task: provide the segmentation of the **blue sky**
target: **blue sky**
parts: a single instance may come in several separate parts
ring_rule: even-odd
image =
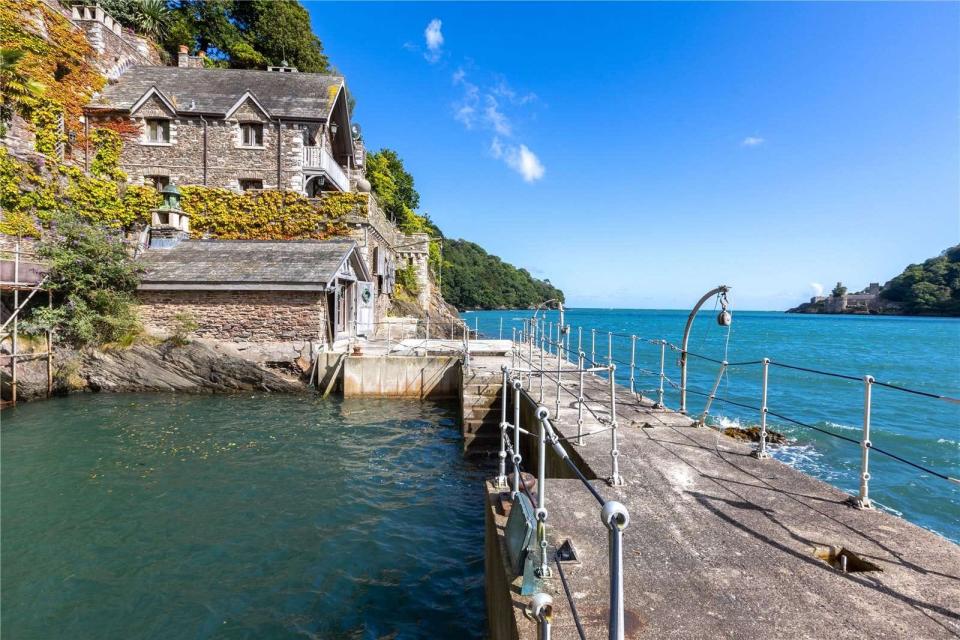
[[[894,276],[908,263],[924,260],[960,240],[960,4],[770,3],[714,4],[308,3],[315,30],[358,101],[353,119],[362,125],[367,146],[396,148],[414,175],[422,206],[449,237],[462,237],[564,289],[570,306],[688,308],[702,292],[721,282],[734,286],[732,300],[740,309],[784,309],[841,280],[853,290]]]

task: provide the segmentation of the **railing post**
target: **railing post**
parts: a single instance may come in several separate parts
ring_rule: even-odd
[[[872,445],[870,438],[872,393],[873,376],[867,375],[863,376],[864,386],[863,427],[861,445],[862,456],[861,463],[860,484],[859,495],[855,503],[858,508],[865,509],[873,508],[872,502],[869,496],[869,481],[871,477],[869,470],[869,451]]]
[[[497,338],[503,340],[503,319],[504,318],[500,317],[499,322],[499,338]]]
[[[577,349],[578,353],[582,352],[583,348],[582,343],[582,327],[578,327],[578,334]]]
[[[517,367],[516,363],[517,349],[518,348],[517,343],[516,327],[512,327],[511,347],[512,369]]]
[[[685,350],[681,350],[680,357],[680,406],[679,411],[682,415],[687,413],[686,405],[687,369],[687,353]]]
[[[540,549],[540,566],[537,572],[538,577],[543,578],[549,577],[551,573],[547,557],[546,521],[548,516],[545,485],[546,479],[546,422],[549,414],[547,409],[539,405],[535,413],[539,424],[538,440],[539,444],[538,459],[538,479],[537,490],[538,496],[536,513],[538,541]]]
[[[635,388],[635,367],[636,345],[637,335],[631,335],[631,346],[630,369],[630,392],[632,395],[636,395]]]
[[[612,363],[609,366],[610,396],[611,432],[611,445],[612,473],[610,480],[610,484],[614,486],[620,486],[625,483],[619,471],[619,464],[618,459],[619,455],[618,444],[618,427],[616,415],[616,383],[615,379],[616,365]]]
[[[624,505],[615,501],[608,501],[602,506],[601,517],[602,521],[609,531],[609,570],[610,592],[608,631],[608,639],[613,640],[623,640],[625,631],[624,626],[623,560],[623,532],[629,523],[629,513]]]
[[[514,412],[514,439],[513,452],[514,474],[512,498],[516,498],[520,492],[520,465],[522,461],[522,457],[520,453],[520,408],[522,383],[518,380],[514,380],[512,384],[514,391],[514,402],[513,406]]]
[[[553,337],[553,321],[549,322],[549,327],[547,333],[548,337],[546,342],[548,351],[548,354],[551,347],[550,343]]]
[[[666,340],[660,339],[660,358],[659,381],[658,395],[657,408],[661,409],[665,408],[664,401],[665,366]]]
[[[532,618],[537,622],[537,636],[538,640],[551,640],[552,610],[552,600],[551,596],[545,593],[539,592],[532,597],[527,613]]]
[[[576,443],[579,447],[583,445],[582,435],[583,423],[584,384],[585,372],[585,354],[581,349],[579,352],[579,392],[577,401],[578,411],[577,427],[578,435]]]
[[[596,340],[596,330],[591,328],[591,367],[595,366],[596,358],[595,354]]]
[[[539,398],[538,402],[543,402],[544,388],[544,372],[545,374],[544,365],[544,337],[541,331],[540,338],[540,365],[539,370]]]
[[[612,351],[612,332],[608,332],[608,365],[613,364]]]
[[[562,363],[558,347],[557,370],[557,381],[555,407],[555,417],[559,420],[560,408],[560,398],[562,383]],[[557,344],[562,344],[559,340]]]
[[[425,346],[428,341],[429,341],[430,329],[430,320],[429,316],[427,316],[425,324]]]
[[[501,366],[502,380],[501,414],[500,429],[500,446],[498,454],[499,460],[499,471],[496,482],[497,489],[507,489],[506,464],[506,449],[507,429],[510,425],[506,418],[508,390],[508,371],[506,366]]]
[[[767,451],[767,431],[768,393],[768,388],[769,358],[762,358],[762,385],[760,415],[760,434],[759,447],[753,452],[753,456],[759,459],[766,459],[771,456]]]

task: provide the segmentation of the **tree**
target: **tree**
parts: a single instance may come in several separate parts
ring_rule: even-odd
[[[205,51],[214,64],[235,68],[261,69],[268,65],[279,65],[284,61],[304,72],[330,73],[330,66],[321,42],[312,31],[309,14],[300,3],[292,0],[171,0],[172,13],[166,35],[162,40],[163,47],[172,55],[176,55],[181,45],[186,45],[193,51]],[[117,2],[149,2],[154,0],[111,0]]]
[[[4,87],[0,95],[0,134],[16,110],[25,116],[31,108],[37,105],[46,88],[43,84],[30,78],[28,74],[23,70],[20,64],[26,52],[20,49],[6,48],[0,48],[0,86]]]
[[[48,278],[52,289],[59,302],[54,308],[36,308],[30,318],[28,327],[36,329],[52,329],[65,340],[78,346],[103,344],[124,339],[134,335],[140,330],[134,307],[134,293],[139,282],[139,268],[128,258],[121,235],[90,224],[73,214],[67,213],[57,216],[51,233],[46,235],[39,244],[38,252],[48,263]]]
[[[838,282],[832,291],[832,296],[838,298],[846,295],[847,291],[847,287],[843,286],[842,282]]]
[[[939,256],[927,260],[921,264],[912,264],[906,267],[903,272],[885,284],[881,294],[884,299],[899,303],[907,313],[926,315],[960,315],[960,244],[944,250]]]

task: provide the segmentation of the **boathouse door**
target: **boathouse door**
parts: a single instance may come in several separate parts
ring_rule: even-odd
[[[357,296],[356,307],[357,334],[367,336],[371,335],[374,330],[374,317],[375,293],[373,283],[371,282],[357,281],[355,288]]]

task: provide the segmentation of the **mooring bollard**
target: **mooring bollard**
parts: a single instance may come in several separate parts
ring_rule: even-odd
[[[520,476],[520,465],[522,461],[522,457],[520,453],[520,412],[521,392],[522,384],[520,380],[514,380],[512,385],[514,390],[514,403],[513,407],[514,411],[514,441],[513,450],[514,476],[512,498],[515,499],[519,494],[520,490],[519,486]]]
[[[506,456],[507,428],[511,425],[506,420],[507,401],[508,393],[508,371],[506,366],[501,366],[502,380],[501,414],[500,429],[500,449],[498,453],[499,459],[499,471],[496,484],[498,489],[507,489],[506,466]]]
[[[659,382],[657,408],[661,409],[665,408],[664,401],[665,364],[666,340],[661,339],[659,342],[660,344],[660,359]]]
[[[538,634],[538,640],[550,640],[551,636],[552,612],[552,600],[551,596],[545,593],[539,592],[532,597],[527,613],[532,618],[537,622]]]
[[[863,429],[862,435],[861,446],[862,453],[859,496],[856,501],[856,507],[863,509],[873,509],[872,501],[869,497],[869,481],[871,477],[869,470],[869,451],[872,445],[870,438],[872,393],[873,376],[867,375],[863,376],[864,386]]]
[[[610,484],[614,486],[620,486],[624,484],[624,480],[620,474],[618,460],[619,455],[618,444],[618,426],[616,416],[616,384],[615,377],[616,365],[611,363],[609,366],[610,396],[611,432],[611,444],[612,474],[610,480]]]
[[[635,369],[636,347],[637,335],[631,335],[631,346],[630,369],[630,391],[631,395],[636,395],[635,386]]]
[[[629,523],[629,513],[624,505],[615,501],[608,501],[602,506],[601,517],[603,523],[609,530],[608,546],[609,560],[610,602],[609,607],[608,636],[610,640],[623,640],[624,636],[623,552],[623,532]]]
[[[581,350],[579,353],[579,390],[577,403],[578,407],[578,418],[577,422],[578,428],[578,435],[576,443],[579,447],[583,445],[583,416],[585,364],[585,353]]]
[[[753,456],[759,459],[766,459],[771,456],[767,451],[767,431],[766,427],[767,423],[768,401],[768,386],[769,358],[762,358],[762,385],[761,396],[760,419],[760,434],[759,447],[753,452]]]
[[[539,423],[538,480],[537,491],[538,499],[535,513],[537,521],[537,532],[540,551],[540,566],[537,572],[538,577],[543,578],[549,577],[551,573],[547,557],[546,520],[548,516],[545,486],[546,476],[545,472],[546,466],[546,422],[549,414],[547,408],[538,405],[536,412],[536,417]]]

